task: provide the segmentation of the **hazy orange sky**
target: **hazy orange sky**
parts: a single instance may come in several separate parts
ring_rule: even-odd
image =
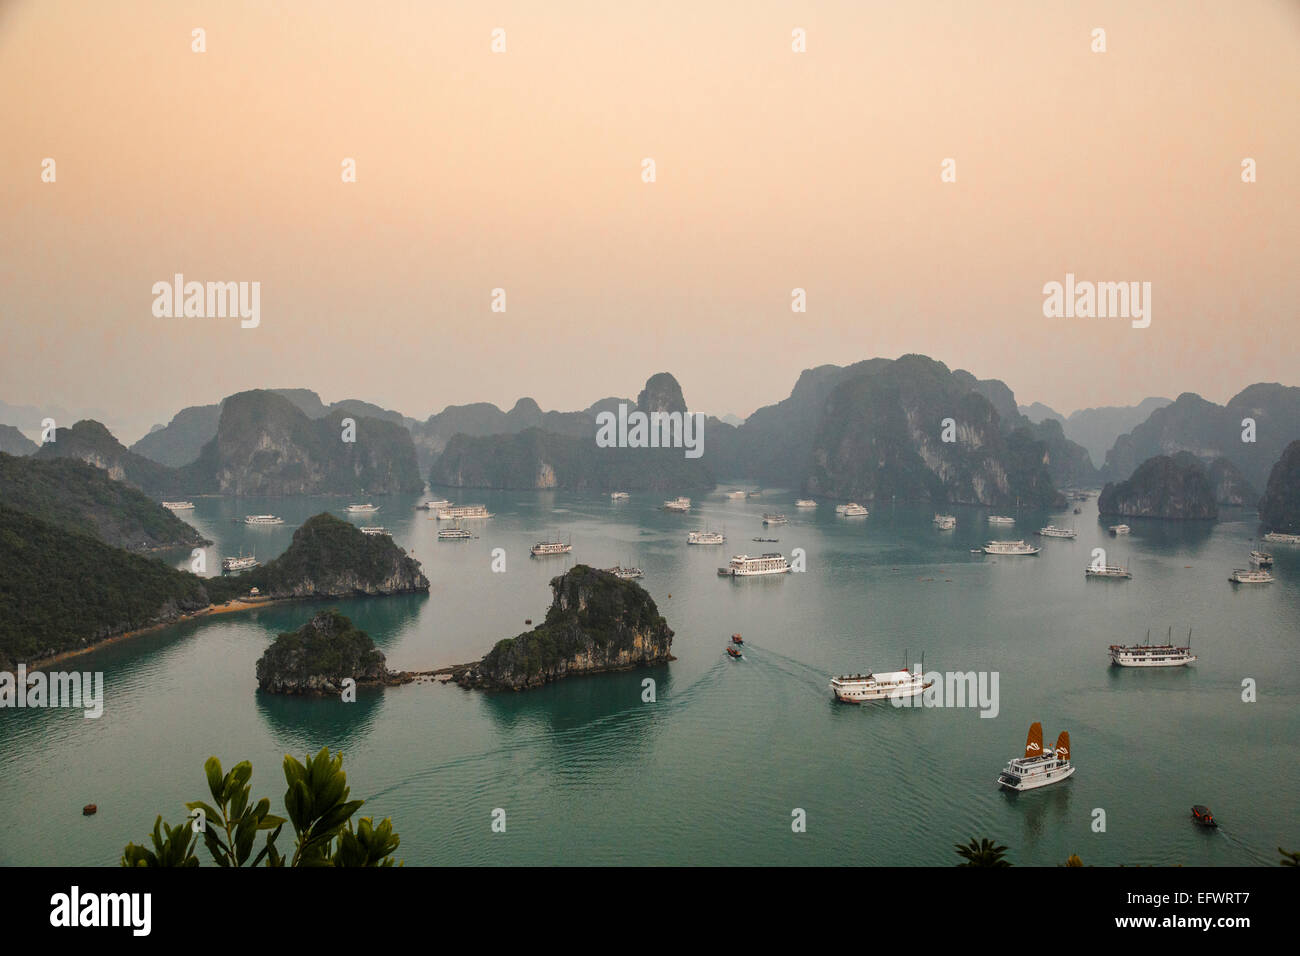
[[[255,386],[306,386],[330,400],[360,397],[422,418],[448,404],[534,397],[545,408],[578,409],[605,395],[633,395],[652,372],[673,371],[694,410],[744,414],[786,396],[802,368],[917,351],[1009,384],[1023,403],[1039,400],[1064,411],[1192,390],[1219,402],[1255,380],[1300,384],[1296,327],[1300,279],[1300,4],[1292,0],[1221,2],[708,2],[232,2],[0,1],[0,322],[0,401],[106,411],[119,422],[166,421],[177,409]],[[1152,323],[1043,317],[1043,286],[1070,271],[1083,280],[1152,282]],[[261,326],[242,330],[237,319],[153,317],[153,284],[180,272],[189,280],[261,282]],[[808,313],[791,313],[793,288],[807,289]],[[343,158],[356,158],[358,182],[340,182]],[[507,290],[507,313],[488,310],[495,287]],[[1258,182],[1241,182],[1242,158],[1256,160]],[[807,30],[807,53],[791,52],[793,29]],[[656,160],[657,182],[641,182],[642,158]],[[940,182],[941,162],[956,159],[957,182]],[[493,28],[505,29],[506,53],[491,52]],[[193,28],[206,31],[206,53],[191,52]],[[57,182],[41,182],[44,158],[56,160]],[[1092,53],[1094,27],[1105,29],[1106,53]]]

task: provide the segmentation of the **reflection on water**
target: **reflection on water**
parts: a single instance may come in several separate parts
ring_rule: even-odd
[[[350,752],[366,744],[383,709],[385,692],[383,688],[362,687],[357,690],[355,702],[344,702],[340,696],[296,696],[273,694],[259,690],[254,693],[257,711],[278,745],[291,752],[315,752],[323,747]]]

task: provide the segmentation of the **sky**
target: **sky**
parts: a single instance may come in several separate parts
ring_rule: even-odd
[[[534,397],[543,408],[578,409],[605,395],[634,396],[651,373],[672,371],[693,410],[744,415],[787,396],[801,369],[918,352],[1010,385],[1023,405],[1038,400],[1062,412],[1194,391],[1219,403],[1257,380],[1300,385],[1300,3],[1295,0],[1092,2],[659,0],[652,4],[592,2],[265,2],[0,0],[0,403],[100,411],[133,438],[180,409],[253,387],[310,387],[328,401],[355,396],[421,419],[449,404]],[[1151,282],[1150,326],[1136,329],[1126,317],[1044,316],[1045,283]],[[238,318],[155,315],[155,282],[259,282],[259,324],[244,329]],[[806,312],[792,312],[793,289],[805,289]],[[492,311],[494,289],[505,290],[505,312]],[[343,182],[344,160],[355,160],[356,182]],[[1255,182],[1242,182],[1244,159],[1254,160]]]

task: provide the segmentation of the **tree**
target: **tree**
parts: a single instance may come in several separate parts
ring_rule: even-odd
[[[1296,867],[1300,866],[1300,852],[1291,852],[1278,847],[1278,851],[1281,856],[1280,865],[1286,867]]]
[[[269,831],[264,845],[250,865],[285,866],[394,866],[391,856],[401,841],[387,817],[377,825],[370,816],[352,823],[352,817],[365,801],[348,799],[350,792],[342,766],[342,756],[323,748],[315,757],[307,756],[305,764],[286,754],[283,765],[287,788],[283,799],[288,818],[272,815],[267,797],[250,804],[252,766],[245,760],[223,774],[220,761],[213,755],[204,766],[212,802],[195,801],[185,804],[191,815],[187,822],[170,827],[157,817],[152,835],[153,848],[127,843],[120,862],[122,866],[198,866],[199,861],[192,851],[200,835],[211,858],[221,867],[240,867],[247,863],[259,833]],[[284,856],[275,845],[285,823],[291,823],[296,838],[292,854]]]
[[[954,845],[957,854],[963,858],[966,862],[956,864],[960,867],[989,867],[1004,868],[1013,865],[1003,858],[1008,847],[997,845],[987,839],[976,840],[973,836],[967,845],[958,844]]]

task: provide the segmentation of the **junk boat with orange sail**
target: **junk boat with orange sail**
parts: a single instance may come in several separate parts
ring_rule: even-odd
[[[998,785],[1010,790],[1019,791],[1034,789],[1063,781],[1074,773],[1074,768],[1070,760],[1070,747],[1068,731],[1061,731],[1054,749],[1044,749],[1041,723],[1036,721],[1029,728],[1024,757],[1011,759],[997,779]]]

